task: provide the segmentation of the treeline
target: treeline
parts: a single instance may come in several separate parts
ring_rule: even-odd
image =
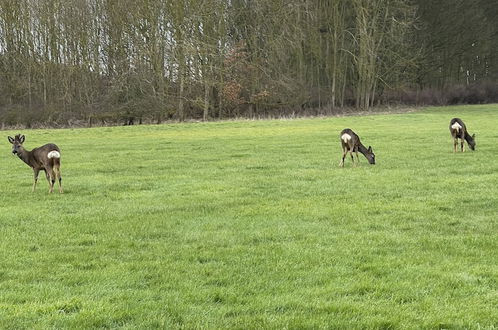
[[[83,124],[159,122],[169,119],[181,120],[302,114],[311,111],[338,111],[345,107],[367,108],[385,103],[439,104],[468,102],[473,103],[498,101],[498,7],[490,0],[208,0],[1,0],[0,8],[0,122],[7,125],[44,123]]]

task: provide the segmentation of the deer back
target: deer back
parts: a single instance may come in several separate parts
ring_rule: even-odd
[[[347,129],[342,130],[340,134],[341,143],[343,147],[347,147],[348,150],[356,149],[361,143],[360,144],[360,139],[358,135],[351,130],[351,129],[347,128]]]
[[[34,161],[40,166],[46,167],[47,165],[52,163],[54,158],[55,159],[59,159],[60,157],[60,150],[57,145],[50,143],[44,145],[40,147],[35,148],[30,152]],[[55,151],[56,153],[53,152]]]
[[[463,139],[464,138],[467,131],[466,126],[463,121],[459,118],[452,118],[450,122],[449,129],[451,134],[453,138],[459,138]]]

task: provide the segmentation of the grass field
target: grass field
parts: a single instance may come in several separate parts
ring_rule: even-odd
[[[363,328],[498,329],[498,105],[434,108],[403,114],[286,120],[221,122],[82,129],[24,130],[27,150],[51,141],[61,146],[64,194],[47,195],[48,185],[41,178],[36,192],[31,194],[32,170],[13,155],[6,136],[20,132],[3,131],[0,166],[2,200],[0,218],[0,328],[234,328]],[[341,155],[339,131],[350,126],[376,154],[377,164],[371,167],[363,156],[355,169],[347,157],[345,168],[338,168]],[[448,125],[452,116],[462,117],[471,133],[476,133],[477,151],[453,154]]]

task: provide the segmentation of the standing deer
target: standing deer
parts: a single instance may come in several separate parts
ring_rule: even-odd
[[[454,140],[454,152],[458,151],[457,150],[458,139],[462,140],[461,141],[461,151],[464,152],[465,148],[464,140],[467,141],[468,145],[471,150],[475,150],[476,143],[475,140],[475,133],[471,136],[468,132],[464,123],[460,118],[453,118],[450,122],[449,129],[452,136]]]
[[[354,166],[355,163],[354,161],[353,152],[357,153],[356,154],[357,164],[359,164],[358,151],[362,153],[367,159],[370,164],[375,164],[375,156],[370,145],[368,149],[361,143],[358,135],[348,128],[341,131],[340,136],[343,152],[342,159],[340,163],[340,167],[344,167],[344,160],[349,150],[351,157]]]
[[[23,161],[33,169],[34,173],[34,183],[32,189],[33,193],[36,187],[39,171],[44,170],[46,174],[46,177],[49,183],[49,193],[53,192],[55,182],[58,177],[59,185],[59,192],[63,193],[61,181],[60,162],[61,155],[60,154],[60,149],[54,144],[50,143],[34,149],[28,152],[22,145],[25,140],[25,136],[18,134],[13,138],[8,135],[8,139],[12,146],[12,153],[15,154]]]

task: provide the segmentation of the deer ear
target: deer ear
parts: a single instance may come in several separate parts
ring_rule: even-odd
[[[472,138],[475,138],[476,134],[474,134],[473,133]]]
[[[12,145],[14,142],[14,138],[13,138],[10,136],[8,136],[8,140]]]
[[[20,143],[22,144],[25,140],[25,136],[23,135],[21,135],[20,138]]]
[[[372,152],[372,148],[370,145],[368,148],[369,153],[370,152]]]

